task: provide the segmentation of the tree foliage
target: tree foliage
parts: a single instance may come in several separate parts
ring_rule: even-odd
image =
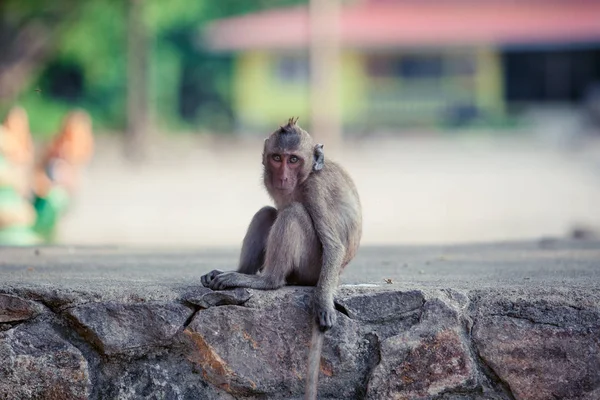
[[[16,101],[29,111],[33,133],[52,134],[58,127],[59,121],[67,110],[74,107],[86,108],[93,116],[96,128],[121,131],[126,125],[127,0],[60,0],[46,1],[24,0],[5,0],[0,3],[0,43],[7,49],[15,34],[32,24],[43,27],[48,36],[44,54],[33,60],[34,66],[20,87],[20,92],[16,98],[0,99],[0,113]],[[232,55],[214,54],[199,47],[198,37],[204,24],[215,19],[271,8],[303,3],[303,0],[221,0],[217,1],[161,0],[141,0],[144,4],[144,17],[150,48],[150,71],[149,94],[154,120],[165,130],[177,130],[178,128],[228,130],[232,124],[231,91]],[[0,74],[10,61],[0,55]]]

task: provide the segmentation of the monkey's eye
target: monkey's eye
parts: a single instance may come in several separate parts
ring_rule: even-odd
[[[273,154],[275,155],[272,155],[272,159],[277,162],[281,162],[281,156],[277,154]]]
[[[297,156],[293,156],[293,155],[289,158],[289,162],[292,163],[296,163],[300,160],[299,159]]]

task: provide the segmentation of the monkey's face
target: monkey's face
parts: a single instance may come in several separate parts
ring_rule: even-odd
[[[302,184],[311,173],[313,165],[313,149],[314,145],[309,134],[300,128],[293,119],[290,119],[287,125],[281,127],[265,139],[263,154],[264,176],[264,183],[270,191],[274,191],[282,193],[290,193],[294,191],[298,185]]]
[[[286,151],[280,151],[278,152],[274,152],[267,155],[266,168],[270,182],[272,188],[279,191],[290,192],[294,190],[298,184],[304,180],[304,171],[305,160],[301,155]]]

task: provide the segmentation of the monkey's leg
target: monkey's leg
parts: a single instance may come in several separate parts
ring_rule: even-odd
[[[239,263],[238,272],[246,274],[255,274],[262,268],[264,261],[265,248],[270,229],[277,217],[277,210],[269,206],[265,206],[258,211],[252,219],[243,241]],[[208,288],[215,277],[226,272],[219,270],[214,270],[204,275],[201,278],[202,285]]]
[[[294,284],[311,286],[317,284],[321,268],[321,245],[319,240],[310,215],[302,203],[294,202],[281,211],[279,216],[272,228],[267,242],[263,275],[267,275],[282,285],[286,282]]]
[[[277,211],[274,207],[266,206],[258,211],[253,217],[243,241],[239,263],[238,272],[248,274],[255,274],[263,267],[265,256],[265,250],[270,230],[274,223],[277,217]]]
[[[270,230],[266,244],[264,268],[260,275],[247,275],[235,272],[222,273],[214,278],[210,285],[211,289],[220,290],[235,287],[245,287],[264,290],[275,289],[285,285],[288,278],[293,277],[294,283],[313,285],[318,281],[320,266],[320,245],[309,214],[301,203],[293,203],[280,211]]]

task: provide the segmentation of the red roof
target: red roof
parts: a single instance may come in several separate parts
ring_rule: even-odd
[[[600,1],[590,0],[562,0],[530,1],[526,0],[432,1],[420,1],[360,3],[342,8],[340,15],[340,37],[342,45],[349,47],[393,47],[443,45],[546,43],[600,42]],[[308,46],[308,10],[305,6],[296,8],[276,9],[217,21],[209,26],[206,32],[208,43],[214,49],[226,50],[302,48]]]

